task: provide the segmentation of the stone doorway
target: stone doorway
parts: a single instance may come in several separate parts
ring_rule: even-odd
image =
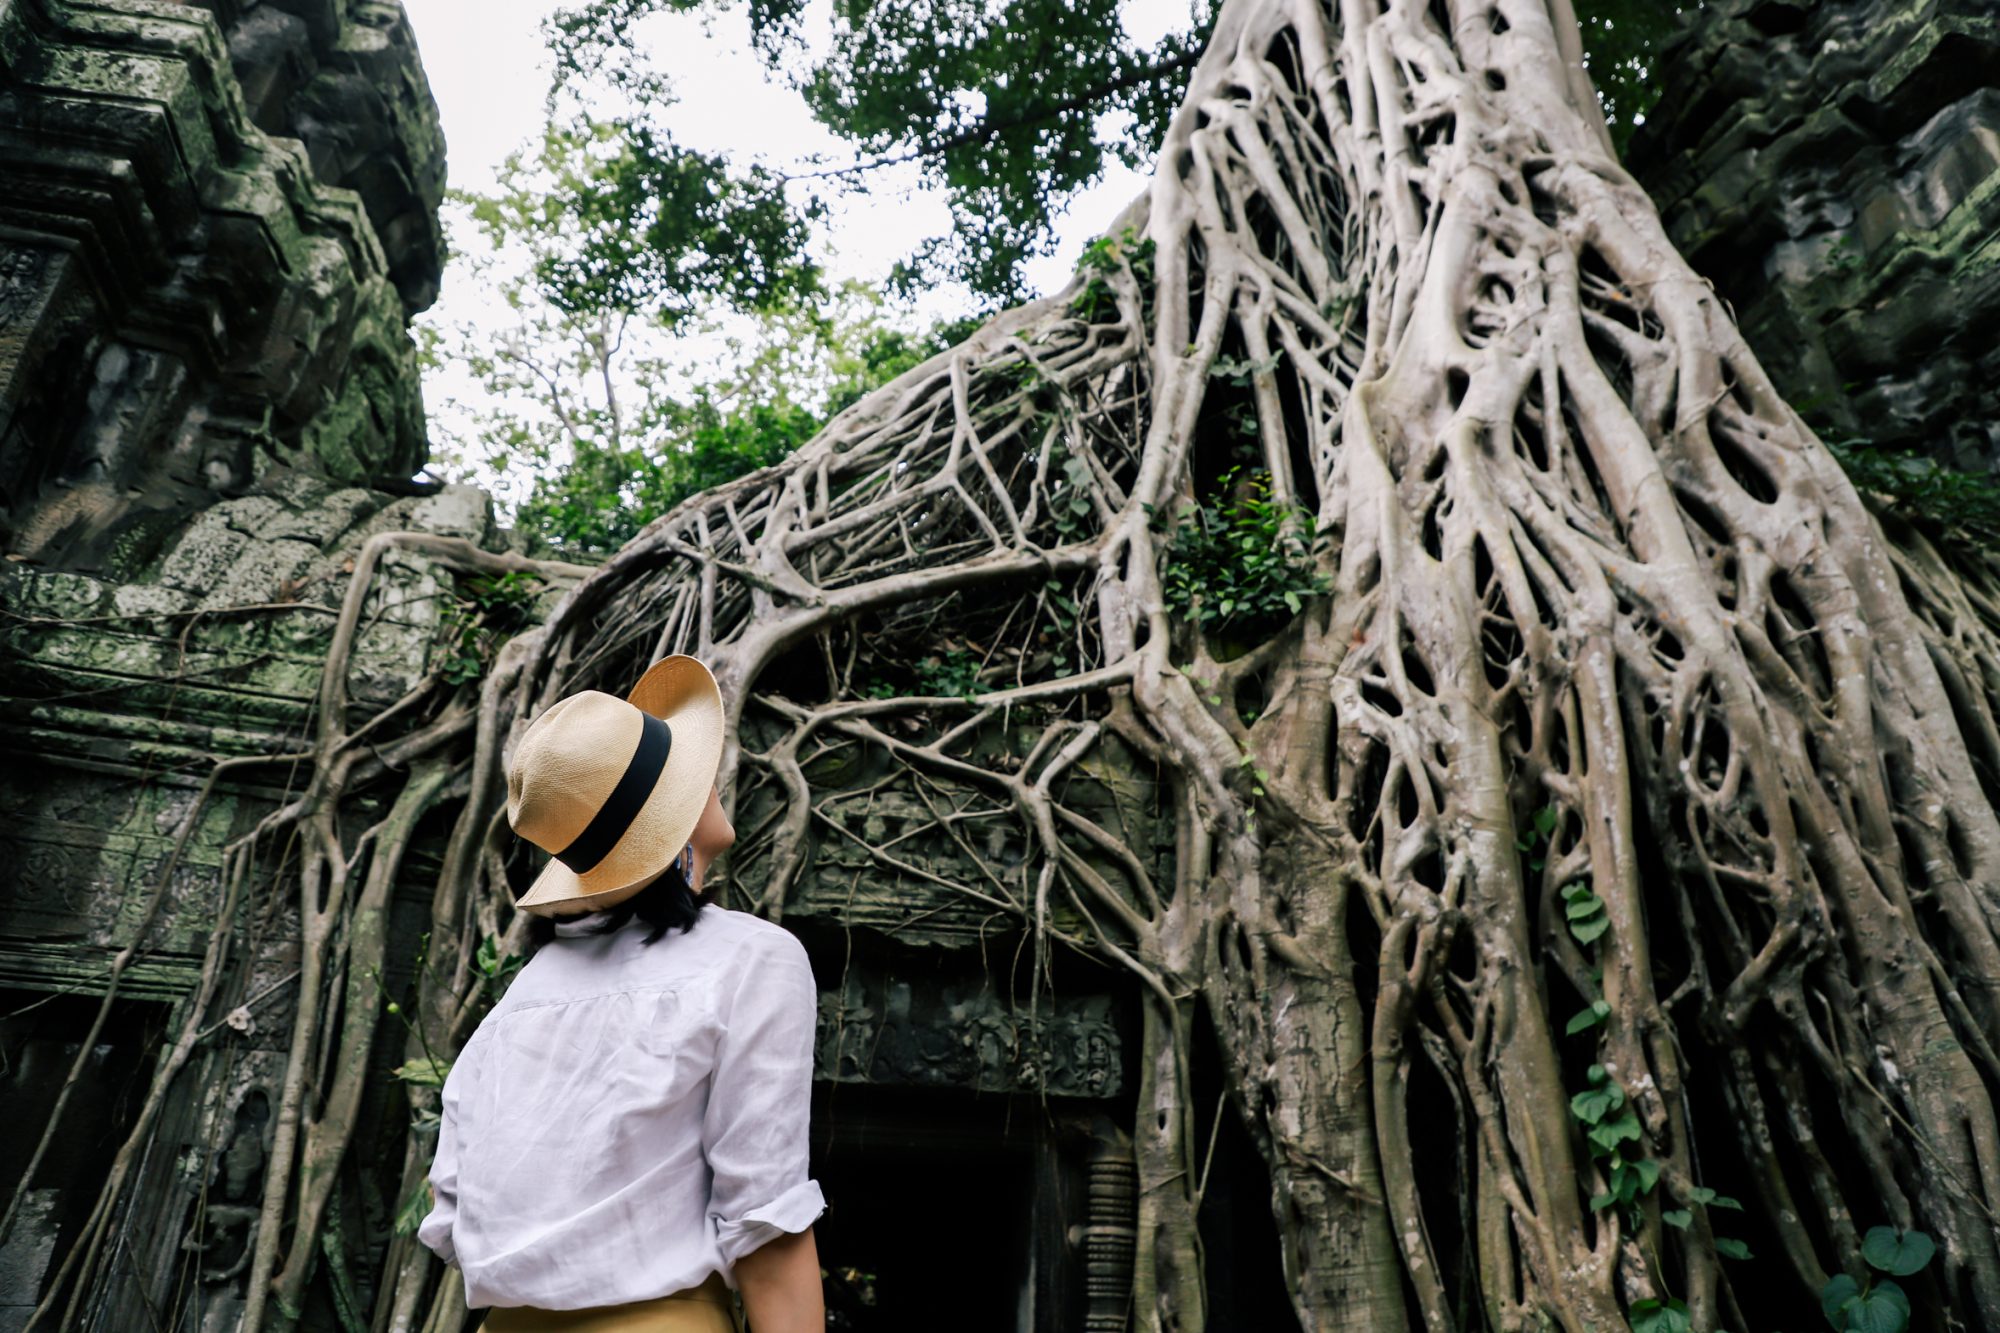
[[[828,1274],[829,1330],[850,1333],[1062,1333],[1127,1327],[1104,1317],[1130,1291],[1129,1197],[1130,1149],[1099,1106],[1080,1100],[1009,1095],[973,1095],[945,1090],[821,1084],[815,1091],[813,1168],[829,1203],[816,1229],[821,1264]]]
[[[109,1161],[129,1133],[144,1098],[160,1046],[168,1005],[140,1000],[116,1000],[89,1050],[62,1117],[62,1127],[28,1181],[11,1233],[0,1244],[0,1333],[23,1328],[50,1277],[60,1266],[92,1210]],[[0,989],[0,1126],[0,1204],[21,1181],[96,1018],[100,997]]]

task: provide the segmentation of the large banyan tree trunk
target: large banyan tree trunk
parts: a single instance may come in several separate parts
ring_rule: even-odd
[[[682,647],[714,660],[739,710],[778,709],[788,734],[740,761],[736,783],[780,783],[790,795],[764,895],[779,905],[813,817],[800,755],[849,740],[1008,803],[1039,846],[1031,896],[1008,905],[1036,923],[1060,894],[1092,923],[1090,945],[1137,972],[1155,1009],[1141,1118],[1143,1327],[1201,1328],[1185,1061],[1191,1002],[1208,1005],[1235,1094],[1270,1165],[1287,1275],[1306,1329],[1616,1328],[1641,1300],[1684,1299],[1696,1327],[1810,1321],[1827,1274],[1858,1265],[1860,1229],[1921,1226],[1945,1242],[1931,1313],[2000,1321],[1996,898],[1992,604],[1925,552],[1899,555],[1738,337],[1722,301],[1672,251],[1647,198],[1615,164],[1583,75],[1567,0],[1429,4],[1248,0],[1227,7],[1139,213],[1145,241],[1059,299],[1020,310],[851,411],[789,464],[691,504],[654,527],[562,611],[510,704],[515,718],[603,667]],[[1261,642],[1225,654],[1163,596],[1164,514],[1207,499],[1246,440],[1273,496],[1316,513],[1328,590]],[[1079,853],[1111,841],[1052,794],[1108,733],[1173,773],[1181,826],[1172,882],[1105,875]],[[866,696],[845,662],[945,626],[980,649],[988,692],[968,702]],[[984,730],[1012,709],[1046,719],[1043,740],[1012,770],[973,757]],[[760,699],[764,668],[811,642],[819,679]],[[1069,675],[1034,648],[1052,615],[1074,641]],[[1605,1089],[1634,1114],[1582,1119],[1571,1098]],[[1718,1261],[1717,1234],[1749,1243],[1754,1259]]]
[[[939,838],[998,821],[1027,850],[1023,874],[952,886],[1032,929],[1041,951],[1076,947],[1131,970],[1145,998],[1147,1047],[1137,1120],[1142,1206],[1136,1329],[1204,1328],[1189,1041],[1212,1029],[1236,1104],[1269,1165],[1286,1277],[1305,1330],[1610,1329],[1682,1301],[1694,1329],[1810,1328],[1829,1275],[1861,1272],[1860,1234],[1878,1224],[1935,1235],[1942,1259],[1911,1280],[1916,1328],[2000,1327],[2000,1059],[2000,724],[2000,581],[1904,532],[1892,541],[1743,344],[1722,301],[1672,250],[1647,199],[1614,160],[1580,63],[1570,0],[1231,0],[1161,152],[1155,182],[1064,294],[1017,310],[848,410],[791,460],[692,500],[658,522],[506,651],[478,696],[370,724],[418,773],[366,856],[338,823],[367,770],[331,693],[323,743],[343,764],[285,816],[308,831],[303,888],[309,919],[368,903],[385,853],[432,801],[463,799],[437,900],[430,972],[464,982],[480,932],[507,918],[502,772],[508,738],[558,695],[623,682],[658,654],[688,650],[714,663],[741,731],[724,773],[746,835],[733,874],[777,917],[821,830],[824,772],[901,774],[934,805]],[[1263,497],[1311,511],[1323,539],[1290,574],[1297,613],[1250,618],[1184,597],[1190,511],[1252,513]],[[286,1106],[273,1174],[255,1277],[295,1309],[347,1126],[303,1092]],[[1114,746],[1166,775],[1179,829],[1168,876],[1063,798],[1067,783]],[[303,1003],[297,1053],[366,1051],[373,1020]],[[403,1243],[392,1326],[443,1325],[428,1257]],[[426,996],[414,1056],[463,1038],[469,1010],[442,984]],[[947,692],[909,665],[945,651],[979,670]],[[441,736],[474,741],[452,771]]]

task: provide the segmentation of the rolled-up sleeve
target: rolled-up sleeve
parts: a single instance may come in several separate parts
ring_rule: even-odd
[[[723,1025],[703,1126],[703,1146],[713,1177],[708,1213],[719,1250],[732,1271],[737,1260],[782,1234],[804,1232],[827,1207],[818,1182],[809,1177],[809,1120],[818,998],[807,954],[795,936],[780,932],[766,945],[749,953],[720,1008]]]
[[[462,1056],[447,1076],[441,1092],[441,1107],[438,1143],[429,1176],[434,1198],[433,1208],[419,1226],[418,1239],[449,1265],[458,1263],[452,1232],[457,1218],[458,1188],[458,1085],[466,1060]]]

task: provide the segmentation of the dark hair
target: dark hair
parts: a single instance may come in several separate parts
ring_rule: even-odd
[[[693,929],[705,901],[689,888],[677,861],[636,894],[605,910],[607,918],[588,929],[587,934],[609,934],[622,928],[636,918],[650,927],[642,943],[650,945],[663,937],[669,929],[678,928],[685,934]],[[532,953],[556,938],[556,923],[562,919],[536,915],[529,923],[529,942]]]

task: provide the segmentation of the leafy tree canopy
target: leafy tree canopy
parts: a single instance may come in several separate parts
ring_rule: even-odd
[[[805,254],[818,206],[791,207],[777,187],[777,178],[761,167],[736,168],[719,157],[682,148],[666,132],[640,118],[602,119],[581,115],[567,125],[550,121],[539,143],[508,157],[493,195],[457,194],[478,232],[494,247],[518,245],[530,264],[539,298],[555,311],[573,318],[645,318],[669,329],[720,304],[742,310],[763,310],[814,296],[820,287],[819,267]]]
[[[661,121],[673,98],[667,76],[644,57],[638,29],[654,13],[720,10],[720,0],[590,0],[558,13],[547,28],[559,73],[543,138],[509,159],[493,194],[456,196],[461,226],[479,239],[469,260],[515,315],[511,328],[431,330],[430,355],[460,361],[485,392],[442,451],[442,461],[478,471],[515,505],[515,521],[533,544],[575,557],[610,552],[684,497],[781,458],[815,432],[828,414],[949,342],[952,329],[918,333],[888,324],[874,299],[853,286],[831,290],[807,250],[826,188],[867,189],[878,166],[911,161],[953,201],[954,233],[932,238],[892,274],[892,289],[954,277],[994,302],[1020,299],[1025,261],[1053,247],[1053,219],[1112,162],[1147,165],[1212,27],[1216,0],[1194,0],[1186,28],[1145,46],[1130,40],[1113,0],[927,0],[891,6],[844,0],[833,9],[832,41],[816,56],[803,40],[803,0],[750,0],[753,43],[771,69],[798,89],[818,119],[854,147],[853,158],[796,177],[680,146]],[[1658,93],[1650,78],[1654,53],[1691,6],[1591,0],[1581,8],[1589,62],[1614,133],[1622,142]],[[760,344],[730,348],[741,363],[724,374],[695,372],[665,349],[727,310],[762,319]],[[615,93],[619,115],[582,110],[584,87]]]
[[[1213,25],[1216,0],[1195,0],[1187,27],[1147,46],[1131,41],[1120,22],[1118,0],[921,0],[892,4],[836,0],[830,49],[817,60],[808,53],[801,32],[803,0],[750,0],[753,39],[769,67],[799,90],[820,122],[854,146],[854,160],[815,169],[804,183],[866,189],[871,170],[891,162],[917,161],[927,182],[947,191],[956,217],[952,236],[934,238],[901,266],[895,278],[903,289],[945,277],[958,277],[983,296],[1003,300],[1023,295],[1022,263],[1053,248],[1052,220],[1076,193],[1097,179],[1110,160],[1146,167]],[[656,13],[720,9],[717,0],[588,0],[558,13],[548,28],[560,76],[603,80],[643,100],[663,82],[633,41],[639,20]]]
[[[800,91],[818,120],[853,146],[854,157],[787,178],[761,170],[744,183],[767,191],[758,207],[815,209],[819,187],[867,189],[872,170],[891,163],[916,162],[928,183],[946,191],[954,210],[953,234],[933,238],[900,265],[891,283],[899,290],[953,277],[996,304],[1022,299],[1024,262],[1053,249],[1053,219],[1113,161],[1146,168],[1213,27],[1217,0],[1191,0],[1187,26],[1147,45],[1133,41],[1120,23],[1118,0],[909,0],[893,4],[837,0],[831,42],[823,55],[809,52],[802,32],[803,0],[750,0],[752,38],[770,69]],[[608,84],[642,104],[658,99],[668,82],[635,39],[644,18],[666,12],[713,12],[727,7],[718,0],[588,0],[558,12],[547,27],[561,87],[574,79]],[[1692,6],[1647,0],[1583,0],[1579,7],[1592,72],[1620,146],[1658,92],[1651,82],[1652,55]],[[690,170],[720,173],[721,164],[700,158]],[[779,203],[785,184],[800,203]]]
[[[1703,7],[1701,0],[1686,4],[1660,3],[1656,0],[1582,0],[1576,5],[1585,48],[1586,63],[1614,140],[1622,154],[1632,133],[1663,92],[1654,74],[1658,53],[1673,33]]]
[[[783,458],[816,431],[828,415],[950,343],[961,331],[950,325],[919,333],[888,321],[877,294],[856,283],[827,286],[799,256],[793,220],[775,214],[747,226],[743,212],[670,220],[667,206],[646,204],[644,180],[672,177],[672,167],[632,154],[625,127],[588,123],[579,131],[551,130],[534,152],[509,159],[494,194],[455,194],[457,232],[480,240],[456,258],[506,309],[505,318],[422,326],[424,355],[433,367],[453,364],[478,386],[478,401],[441,414],[439,457],[446,469],[476,472],[501,495],[529,547],[581,559],[611,553],[681,499]],[[730,274],[725,248],[738,243],[754,262]],[[646,236],[621,237],[620,217],[656,224]],[[732,306],[753,316],[726,326],[719,317]],[[697,190],[696,211],[727,195]]]

